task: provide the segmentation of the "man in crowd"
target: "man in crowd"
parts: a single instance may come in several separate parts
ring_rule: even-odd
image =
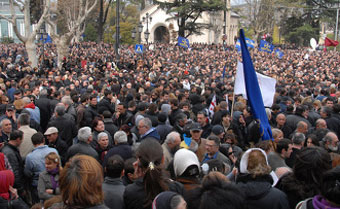
[[[31,190],[32,202],[34,204],[40,202],[37,189],[38,184],[39,174],[44,171],[45,171],[45,156],[50,153],[54,152],[58,154],[58,152],[56,149],[48,147],[45,143],[44,137],[42,133],[38,132],[33,135],[31,139],[32,143],[34,147],[33,151],[27,155],[25,162],[25,166],[24,173],[27,178],[31,179],[30,185]]]

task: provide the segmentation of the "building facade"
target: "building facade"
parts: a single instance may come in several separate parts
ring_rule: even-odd
[[[141,11],[140,20],[143,25],[143,31],[141,35],[141,40],[145,43],[146,41],[144,32],[148,30],[150,34],[148,38],[148,42],[156,42],[175,43],[177,40],[177,34],[178,28],[177,21],[169,18],[171,18],[171,14],[167,14],[165,10],[161,9],[158,5],[148,4],[145,9]],[[223,10],[218,12],[203,12],[201,17],[197,19],[197,23],[209,24],[211,28],[202,30],[202,35],[198,35],[194,34],[188,37],[190,43],[199,43],[216,44],[223,43],[223,36],[224,19]],[[239,21],[240,17],[231,11],[230,26],[226,31],[226,43],[230,45],[234,43],[234,38],[238,33],[238,29]],[[152,21],[148,20],[148,25],[146,19],[147,13],[152,19]]]

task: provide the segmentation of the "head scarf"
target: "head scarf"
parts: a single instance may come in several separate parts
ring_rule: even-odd
[[[242,173],[249,174],[248,167],[248,161],[250,152],[256,150],[261,151],[261,152],[265,157],[267,165],[269,165],[268,162],[267,155],[264,150],[263,150],[259,148],[250,148],[252,149],[248,149],[242,156],[240,163],[240,173]],[[273,187],[278,181],[278,177],[276,175],[274,171],[273,171],[269,174],[272,176],[273,180]]]

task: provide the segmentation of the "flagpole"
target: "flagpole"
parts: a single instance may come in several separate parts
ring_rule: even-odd
[[[233,92],[232,106],[231,109],[231,120],[232,122],[234,108],[234,107],[235,93]],[[234,83],[235,83],[235,82],[234,81]],[[234,86],[235,88],[235,85]]]

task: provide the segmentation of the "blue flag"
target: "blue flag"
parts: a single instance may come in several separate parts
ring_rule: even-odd
[[[44,41],[44,43],[52,43],[52,40],[49,34],[47,34],[47,37]]]
[[[282,58],[284,55],[284,53],[278,49],[276,49],[275,52],[276,56],[280,59],[282,59]]]
[[[261,40],[260,44],[259,51],[263,51],[268,53],[272,53],[274,49],[274,46],[268,42],[267,42],[263,40]]]
[[[249,52],[246,46],[246,42],[243,30],[242,28],[240,31],[240,39],[242,55],[243,65],[244,77],[246,89],[248,100],[250,106],[255,120],[259,123],[262,140],[273,140],[271,129],[265,110],[263,101],[258,81]]]
[[[180,37],[179,35],[178,40],[178,45],[184,48],[190,48],[189,41],[189,40],[183,37]]]
[[[255,41],[248,38],[246,38],[246,43],[248,48],[254,48],[255,44]],[[235,47],[239,53],[241,51],[240,40],[238,39],[236,43]]]

